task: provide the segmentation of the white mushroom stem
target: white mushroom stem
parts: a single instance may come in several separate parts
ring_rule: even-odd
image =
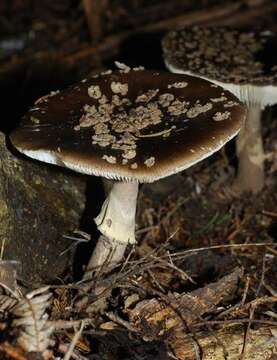
[[[135,244],[135,219],[138,188],[138,182],[115,182],[112,187],[103,205],[99,215],[95,219],[98,229],[103,235],[100,236],[92,256],[88,264],[87,271],[85,277],[92,271],[102,268],[102,271],[111,270],[112,266],[113,266],[122,260],[126,248],[128,244]]]
[[[244,127],[241,130],[237,138],[237,153],[239,164],[237,183],[238,189],[241,191],[250,191],[257,194],[264,186],[264,154],[261,131],[261,115],[262,111],[259,106],[248,106],[248,112]]]

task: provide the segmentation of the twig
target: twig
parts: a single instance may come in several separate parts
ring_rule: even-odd
[[[1,243],[0,259],[1,261],[3,258],[5,246],[6,238],[4,237]]]
[[[250,282],[250,278],[251,277],[247,276],[246,281],[246,283],[243,295],[241,302],[240,306],[241,305],[245,305],[243,304],[245,303],[249,288]]]
[[[70,360],[71,357],[75,347],[82,333],[83,329],[85,325],[85,321],[84,323],[82,320],[80,328],[75,334],[69,347],[67,352],[64,357],[64,360]]]
[[[106,315],[110,320],[124,327],[131,332],[133,332],[137,333],[138,331],[139,330],[127,321],[124,320],[118,316],[118,315],[111,312],[107,312]]]
[[[83,0],[83,6],[86,18],[89,31],[91,39],[94,44],[98,43],[102,35],[101,17],[102,11],[102,1],[100,0]]]
[[[157,263],[161,263],[165,265],[167,267],[173,270],[174,270],[180,274],[182,279],[184,280],[188,280],[192,283],[195,284],[195,281],[184,271],[173,264],[162,259],[157,257],[152,256],[153,259],[156,260]]]
[[[249,341],[249,337],[250,329],[251,325],[254,320],[253,319],[256,306],[254,306],[250,308],[250,312],[248,322],[247,328],[245,334],[244,341],[241,353],[239,359],[242,360],[244,359],[246,353],[246,349]],[[276,323],[275,324],[276,326]]]
[[[263,210],[262,212],[263,214],[268,216],[271,217],[277,218],[277,213],[271,211]]]
[[[189,200],[189,198],[182,198],[180,201],[180,198],[175,207],[174,208],[166,214],[166,216],[161,219],[157,224],[145,227],[136,231],[136,235],[141,234],[160,227],[160,226],[168,221],[177,210]]]
[[[152,269],[149,269],[145,271],[149,274],[149,275],[153,282],[157,287],[159,290],[160,291],[165,294],[166,292],[164,288],[162,286],[157,280],[155,276],[151,270]]]
[[[64,354],[66,354],[69,348],[69,346],[65,344],[59,344],[58,347],[58,351]],[[78,354],[78,355],[73,352],[71,355],[72,359],[77,360],[87,360],[87,358],[82,356]]]
[[[244,305],[248,292],[249,288],[250,281],[250,277],[247,276],[246,283],[244,290],[244,291],[241,302],[222,312],[217,316],[218,319],[222,318],[227,315],[231,313],[236,310],[237,310],[242,306]]]
[[[272,296],[277,297],[277,291],[272,288],[271,286],[264,282],[263,285],[265,288]]]
[[[266,271],[265,266],[266,258],[264,254],[263,258],[262,267],[262,272],[258,287],[255,293],[255,297],[257,298],[260,292],[262,286],[264,282],[265,273]]]
[[[52,320],[47,321],[47,325],[48,324],[52,326],[57,330],[65,329],[74,328],[81,325],[83,322],[85,326],[92,323],[92,319],[88,318],[83,318],[85,319],[75,320],[56,320],[50,321]]]
[[[217,325],[228,324],[245,323],[249,323],[250,318],[246,319],[242,319],[226,320],[209,320],[201,322],[196,323],[190,326],[193,327],[199,327],[207,325]],[[276,322],[272,321],[264,320],[258,320],[255,319],[251,320],[251,323],[264,324],[274,326],[276,326]]]
[[[250,311],[248,325],[245,334],[244,341],[240,357],[240,360],[243,360],[245,356],[246,352],[247,345],[249,341],[249,334],[252,322],[253,322],[254,313],[257,305],[255,305],[250,307]],[[263,283],[265,272],[265,254],[263,257],[262,269],[262,273],[258,288],[257,289],[255,294],[256,298],[257,298],[259,294]]]
[[[176,259],[177,258],[181,258],[185,255],[202,251],[206,251],[220,249],[231,248],[235,248],[254,247],[273,246],[277,246],[277,244],[269,243],[250,243],[248,244],[232,244],[220,245],[216,245],[205,247],[193,249],[189,249],[184,251],[176,252],[171,254],[171,257]],[[165,256],[167,255],[162,255]]]

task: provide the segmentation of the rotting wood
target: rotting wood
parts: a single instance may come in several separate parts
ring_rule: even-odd
[[[170,337],[166,341],[175,357],[180,360],[196,360],[197,358],[194,340],[197,344],[201,355],[201,360],[238,360],[242,351],[244,342],[245,330],[244,326],[235,324],[227,326],[223,329],[211,331],[203,331],[195,333],[193,337],[186,335],[181,331],[174,333],[174,337]],[[273,360],[277,352],[276,338],[277,326],[262,326],[254,330],[253,328],[249,332],[248,341],[244,356],[244,360]]]
[[[184,332],[184,327],[190,326],[196,319],[201,319],[201,315],[215,310],[217,305],[224,300],[228,300],[233,297],[237,287],[239,279],[242,275],[242,269],[236,268],[231,274],[227,275],[216,282],[191,292],[182,294],[170,294],[158,299],[145,300],[138,303],[134,309],[129,311],[131,323],[140,330],[142,334],[145,334],[145,338],[150,339],[158,339],[177,329],[182,329]]]

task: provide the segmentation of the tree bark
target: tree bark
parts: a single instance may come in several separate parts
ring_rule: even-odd
[[[68,240],[63,238],[63,234],[68,234],[78,227],[82,214],[85,202],[85,181],[72,175],[66,174],[58,168],[53,168],[41,163],[27,159],[22,156],[15,157],[6,147],[4,134],[0,133],[0,240],[1,256],[5,260],[15,260],[23,265],[18,267],[18,276],[31,284],[52,281],[63,274],[69,265],[69,260],[72,261],[72,255],[68,252],[62,256],[58,256],[71,244]]]

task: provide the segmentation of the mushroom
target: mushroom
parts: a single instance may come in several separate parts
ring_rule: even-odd
[[[237,138],[237,153],[239,161],[238,177],[236,182],[238,190],[258,192],[264,187],[264,155],[261,132],[261,113],[265,106],[277,104],[277,60],[276,56],[277,40],[276,35],[269,31],[257,32],[220,27],[202,28],[198,26],[170,32],[165,36],[162,42],[165,64],[172,73],[188,74],[207,79],[231,92],[247,105],[248,109],[247,119],[244,127]]]
[[[135,218],[138,189],[139,183],[152,182],[183,170],[211,155],[238,133],[245,112],[244,108],[232,94],[204,80],[190,76],[146,71],[139,68],[105,73],[83,81],[77,85],[59,93],[50,95],[36,102],[34,107],[29,110],[18,129],[11,134],[11,141],[18,150],[29,157],[48,163],[59,165],[84,174],[100,176],[111,180],[113,184],[100,212],[95,221],[101,234],[87,269],[95,269],[106,264],[112,265],[120,261],[128,244],[135,245]]]

